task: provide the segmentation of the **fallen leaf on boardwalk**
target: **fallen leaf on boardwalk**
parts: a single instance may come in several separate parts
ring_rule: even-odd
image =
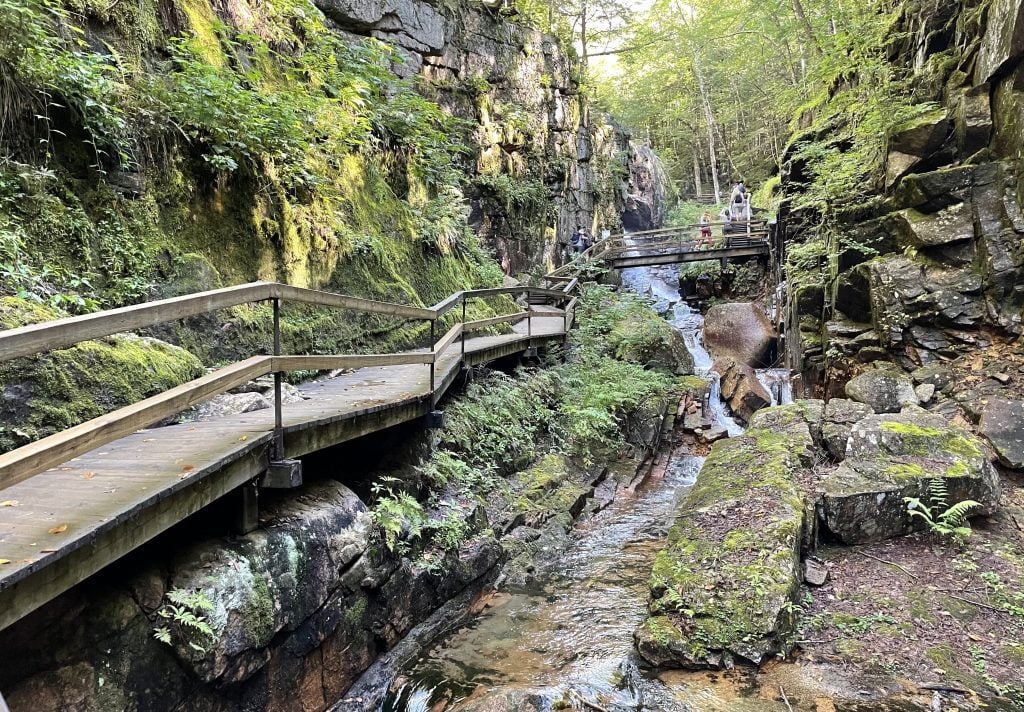
[[[239,438],[239,440],[240,442],[245,441],[248,439],[248,436],[244,435]]]
[[[54,549],[42,549],[40,553],[54,553],[58,550]]]
[[[8,559],[0,559],[0,565],[10,564],[10,560]]]
[[[95,473],[93,472],[86,472],[80,476],[82,479],[89,480],[93,479],[95,477]]]
[[[0,502],[0,507],[15,507],[19,505],[18,500],[7,500]]]
[[[190,472],[195,469],[194,465],[191,464],[187,464],[183,466],[182,471],[188,473],[186,472]]]
[[[50,534],[59,534],[64,532],[68,530],[68,526],[66,523],[51,528],[48,530]]]

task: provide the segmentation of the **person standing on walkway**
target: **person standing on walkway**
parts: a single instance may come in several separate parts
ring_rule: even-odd
[[[577,255],[583,250],[582,245],[583,242],[582,227],[578,225],[570,237],[570,246],[573,254]]]
[[[711,214],[706,210],[700,218],[700,238],[695,249],[700,250],[710,248],[712,243]]]
[[[583,252],[589,249],[593,246],[594,242],[593,236],[589,232],[587,228],[583,228],[582,233],[582,238]]]

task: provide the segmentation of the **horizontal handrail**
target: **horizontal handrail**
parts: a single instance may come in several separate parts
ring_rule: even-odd
[[[153,326],[157,324],[207,313],[221,309],[272,298],[271,283],[257,282],[99,312],[29,325],[0,332],[0,362],[68,346],[86,340],[108,336],[116,333]]]
[[[256,356],[217,370],[202,377],[136,403],[116,410],[11,451],[0,455],[0,487],[10,486],[52,467],[160,421],[205,400],[272,372],[273,356]]]
[[[468,298],[484,298],[507,294],[533,293],[564,301],[566,294],[558,290],[530,287],[507,287],[461,291],[452,295],[430,309],[372,300],[271,282],[255,282],[66,318],[0,331],[0,362],[70,346],[83,341],[109,336],[118,333],[151,327],[164,323],[209,313],[225,308],[274,299],[311,305],[346,309],[363,313],[377,313],[409,319],[435,320],[447,313],[457,304]]]

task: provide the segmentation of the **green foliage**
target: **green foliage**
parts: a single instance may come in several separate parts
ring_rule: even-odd
[[[701,217],[705,211],[710,212],[714,220],[718,220],[717,213],[717,209],[691,201],[679,201],[669,212],[666,218],[666,226],[688,226],[698,224]]]
[[[194,37],[174,38],[169,45],[170,60],[164,72],[150,75],[143,93],[153,101],[149,109],[159,128],[169,122],[206,150],[203,157],[214,169],[231,172],[244,164],[255,170],[263,161],[276,164],[289,186],[328,190],[337,158],[356,149],[395,148],[406,157],[413,172],[431,185],[442,186],[459,182],[452,158],[467,152],[461,136],[461,124],[415,91],[413,83],[396,78],[389,68],[396,57],[388,46],[375,41],[347,43],[317,20],[295,18],[306,43],[300,54],[292,55],[275,52],[265,41],[253,35],[237,33],[232,36],[221,26],[222,44],[234,53],[272,61],[277,77],[208,63],[201,41]]]
[[[949,506],[948,501],[948,488],[944,479],[936,478],[929,481],[929,505],[925,505],[920,498],[908,497],[904,498],[910,516],[920,518],[927,524],[929,531],[961,542],[970,536],[972,531],[967,517],[973,509],[980,507],[980,503],[973,500],[964,500]]]
[[[54,0],[0,0],[0,105],[0,138],[4,135],[5,122],[21,115],[27,102],[33,108],[36,120],[42,124],[45,136],[40,142],[48,149],[56,129],[52,114],[55,109],[66,107],[75,114],[89,135],[95,158],[94,167],[102,170],[102,157],[109,156],[125,163],[132,163],[131,129],[124,107],[124,84],[113,58],[91,51],[80,28],[72,22],[68,13]]]
[[[480,176],[475,183],[487,194],[492,196],[509,211],[518,210],[535,209],[546,204],[549,196],[547,189],[541,181],[534,179],[519,179],[504,173],[499,174],[487,174]]]
[[[395,492],[390,483],[397,483],[396,478],[384,478],[383,482],[375,483],[372,488],[376,499],[372,512],[373,520],[381,532],[385,544],[390,552],[407,553],[411,542],[420,536],[426,519],[422,505],[411,495],[403,491]]]
[[[167,623],[153,628],[154,638],[168,645],[173,645],[177,642],[194,650],[201,655],[207,652],[207,646],[215,640],[216,636],[203,613],[215,609],[212,603],[203,592],[180,589],[172,589],[166,594],[167,602],[157,611],[157,615]]]

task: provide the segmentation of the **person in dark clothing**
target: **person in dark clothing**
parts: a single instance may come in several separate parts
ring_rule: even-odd
[[[583,235],[581,226],[577,226],[570,238],[570,246],[573,253],[578,254],[583,251]]]

